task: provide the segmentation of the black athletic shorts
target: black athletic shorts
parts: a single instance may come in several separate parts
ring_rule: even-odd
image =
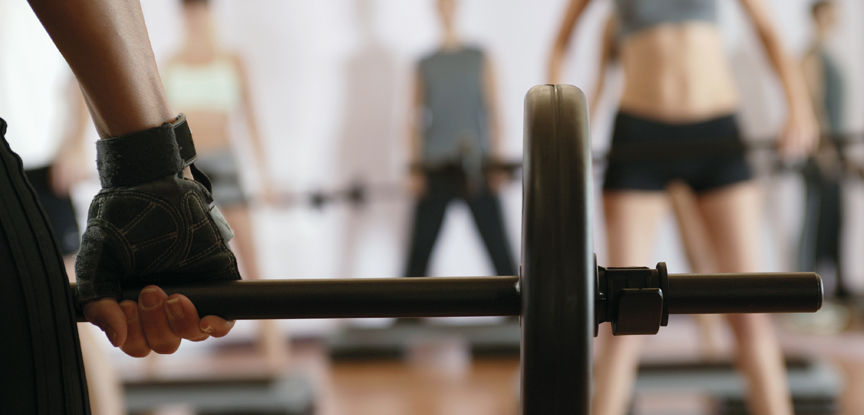
[[[58,245],[50,229],[49,222],[39,203],[35,192],[25,179],[20,158],[12,152],[5,139],[6,123],[0,118],[0,337],[0,414],[85,415],[90,413],[89,404],[74,309],[74,301]]]
[[[65,256],[77,253],[80,245],[80,235],[75,213],[71,199],[67,197],[58,197],[52,190],[50,182],[50,166],[36,169],[25,170],[25,174],[38,197],[41,205],[47,216],[53,231],[59,243],[61,254]]]
[[[603,190],[634,190],[661,191],[673,180],[678,179],[688,183],[695,192],[699,193],[713,190],[752,179],[751,168],[745,158],[745,150],[741,140],[736,118],[731,115],[695,123],[679,124],[669,124],[619,112],[615,120],[614,130],[604,182]]]

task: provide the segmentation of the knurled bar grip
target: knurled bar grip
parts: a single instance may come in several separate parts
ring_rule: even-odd
[[[517,316],[521,314],[521,297],[517,276],[497,277],[444,277],[280,280],[241,281],[161,286],[168,294],[181,293],[190,298],[201,316],[218,315],[228,319],[302,319],[325,318],[484,316]],[[671,314],[747,313],[814,312],[822,306],[822,285],[816,273],[747,273],[743,274],[669,274],[669,289],[662,294]],[[137,300],[140,288],[123,290],[123,299]],[[79,309],[78,321],[87,321]]]

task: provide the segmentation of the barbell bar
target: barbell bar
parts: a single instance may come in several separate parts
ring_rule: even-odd
[[[178,293],[187,296],[195,305],[199,315],[217,315],[230,320],[358,318],[485,316],[521,316],[522,307],[519,276],[496,276],[492,277],[426,277],[231,281],[190,284],[176,284],[161,286],[168,295]],[[796,273],[696,274],[669,274],[667,286],[659,292],[669,314],[804,312],[813,312],[821,307],[821,283],[817,273]],[[650,290],[651,279],[645,280],[644,274],[658,271],[642,267],[609,269],[598,267],[597,279],[604,279],[598,286],[610,288],[598,290],[595,305],[597,324],[617,321],[620,299],[635,289]],[[128,287],[121,292],[121,300],[137,300],[142,287]],[[78,322],[87,322],[80,308],[77,313]],[[662,262],[657,269],[666,268]]]
[[[660,162],[699,158],[713,158],[727,156],[737,156],[746,152],[778,152],[777,138],[742,141],[737,135],[727,137],[712,137],[706,141],[698,138],[652,140],[648,142],[618,143],[615,148],[603,153],[595,153],[592,158],[595,165],[604,165],[610,162]],[[381,200],[390,201],[414,197],[405,188],[405,184],[384,182],[372,183],[362,179],[356,179],[345,186],[332,189],[321,188],[302,192],[286,192],[277,196],[276,205],[283,207],[294,207],[300,205],[306,205],[319,211],[329,205],[345,203],[355,208],[364,206],[373,201]],[[486,162],[483,167],[484,173],[502,173],[511,181],[518,179],[517,173],[522,167],[522,162],[494,159]],[[823,134],[820,139],[830,141],[841,147],[845,147],[863,143],[864,133],[850,133]],[[864,177],[864,170],[857,164],[847,158],[840,160],[838,156],[838,161],[844,163],[845,171],[859,178]],[[428,173],[449,165],[414,163],[409,166],[409,170]],[[775,169],[785,171],[801,169],[802,163],[788,164],[779,160]],[[452,166],[462,166],[463,161],[452,163]]]
[[[667,322],[669,313],[813,312],[822,306],[822,282],[816,273],[668,274],[662,262],[654,270],[646,267],[604,268],[596,266],[593,243],[592,159],[586,101],[580,89],[567,85],[543,85],[532,88],[526,95],[524,131],[522,253],[520,276],[482,277],[236,281],[215,283],[159,284],[168,294],[179,293],[189,296],[201,315],[211,314],[233,319],[472,316],[521,316],[521,406],[523,415],[590,414],[592,355],[592,340],[600,323],[610,321],[616,334],[653,334]],[[127,286],[122,289],[122,298],[136,300],[141,287]]]

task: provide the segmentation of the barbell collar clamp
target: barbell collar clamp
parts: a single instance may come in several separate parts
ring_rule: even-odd
[[[664,298],[664,288],[668,286],[668,274],[666,264],[661,262],[653,269],[646,267],[597,267],[597,290],[595,300],[595,317],[596,325],[610,321],[614,335],[656,334],[661,326],[668,324],[668,305]],[[598,331],[595,326],[595,336]]]

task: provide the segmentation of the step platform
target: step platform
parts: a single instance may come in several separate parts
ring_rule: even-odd
[[[703,362],[693,361],[662,363],[644,363],[640,366],[634,392],[636,401],[641,396],[667,394],[684,394],[709,396],[714,402],[714,413],[720,415],[746,415],[745,395],[747,388],[746,381],[731,361]],[[838,414],[840,397],[843,390],[843,381],[841,375],[829,364],[809,358],[793,357],[786,360],[788,380],[796,415],[825,415]]]
[[[519,356],[521,333],[518,318],[509,318],[498,322],[483,324],[442,324],[420,319],[401,319],[386,327],[365,327],[349,326],[337,331],[326,339],[332,360],[404,359],[412,347],[419,344],[453,340],[465,343],[474,357],[506,356]]]
[[[191,409],[199,415],[312,415],[315,411],[315,392],[306,377],[297,373],[288,373],[277,376],[247,376],[232,378],[209,378],[157,380],[139,379],[124,381],[125,398],[127,410],[131,415],[147,413],[157,408],[176,405]]]

